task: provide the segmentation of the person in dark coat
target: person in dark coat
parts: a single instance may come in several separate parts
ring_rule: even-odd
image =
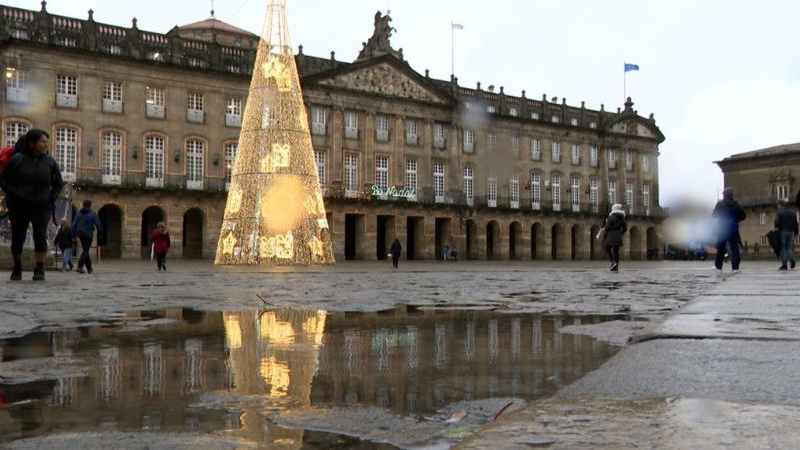
[[[31,129],[19,139],[15,146],[17,151],[9,160],[0,173],[0,189],[4,191],[12,232],[11,253],[13,261],[11,280],[21,280],[22,276],[21,254],[29,225],[32,225],[35,256],[34,281],[41,281],[45,280],[44,261],[48,248],[47,235],[48,223],[54,211],[56,200],[64,185],[61,173],[56,162],[48,153],[49,134],[41,129]]]
[[[779,203],[780,209],[777,214],[774,223],[775,229],[780,233],[780,255],[781,265],[778,269],[784,271],[788,269],[787,262],[790,263],[791,269],[794,269],[796,265],[795,256],[793,249],[793,241],[798,232],[798,225],[797,216],[795,210],[790,207],[788,201],[782,200]]]
[[[83,206],[74,219],[72,226],[72,233],[81,243],[82,251],[78,263],[77,272],[84,273],[84,265],[87,272],[91,274],[93,272],[92,263],[90,256],[90,250],[94,235],[95,228],[98,231],[98,241],[103,233],[103,229],[97,216],[91,207],[92,203],[89,199],[83,201]]]
[[[733,272],[738,272],[740,263],[740,246],[741,240],[739,232],[739,223],[746,218],[746,214],[738,202],[734,200],[734,192],[732,188],[727,188],[723,190],[723,199],[717,202],[713,211],[712,216],[717,222],[717,234],[715,266],[718,271],[722,270],[723,262],[727,245],[730,249],[731,263]]]
[[[398,268],[398,264],[400,256],[402,251],[402,247],[399,240],[395,239],[390,248],[390,252],[392,260],[393,266],[394,268]]]
[[[611,263],[610,271],[614,272],[618,272],[619,262],[619,249],[622,244],[622,238],[627,229],[627,225],[625,219],[625,213],[621,204],[614,204],[609,215],[605,220],[604,225],[597,237],[604,238],[604,242],[607,255]]]
[[[62,271],[71,271],[73,268],[73,264],[71,260],[74,241],[69,223],[65,217],[60,220],[60,226],[55,238],[54,243],[62,253]]]
[[[153,250],[157,263],[158,271],[166,270],[165,262],[166,260],[166,255],[170,246],[170,238],[169,233],[164,223],[165,222],[158,222],[156,227],[151,234],[151,240],[153,244]]]

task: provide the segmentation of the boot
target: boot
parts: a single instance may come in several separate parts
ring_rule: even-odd
[[[44,281],[45,279],[45,273],[43,264],[40,264],[38,262],[34,270],[32,280],[35,281]]]
[[[22,279],[22,269],[21,264],[15,262],[12,272],[10,279],[10,280],[14,281],[18,281]]]

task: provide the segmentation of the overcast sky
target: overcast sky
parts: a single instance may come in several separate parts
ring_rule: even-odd
[[[507,95],[519,96],[524,89],[528,98],[565,97],[569,105],[579,106],[583,100],[588,108],[614,111],[623,104],[623,62],[638,64],[641,70],[627,73],[627,96],[631,96],[640,115],[647,117],[652,112],[666,140],[660,147],[661,206],[670,206],[690,196],[712,205],[723,189],[722,173],[713,162],[735,153],[800,141],[800,8],[800,2],[768,0],[602,0],[394,0],[368,1],[286,0],[290,31],[294,48],[302,44],[307,55],[327,57],[335,50],[337,60],[352,61],[372,33],[374,12],[389,10],[396,31],[391,38],[393,48],[403,48],[405,58],[419,74],[429,68],[431,78],[449,79],[451,68],[451,21],[464,26],[454,32],[455,73],[463,87],[504,86]],[[184,25],[210,17],[211,0],[49,0],[48,12],[85,19],[91,7],[95,21],[127,27],[136,16],[139,29],[164,33],[176,25]],[[267,0],[218,0],[214,2],[215,18],[260,35]],[[39,0],[3,0],[3,4],[36,10],[41,9]]]

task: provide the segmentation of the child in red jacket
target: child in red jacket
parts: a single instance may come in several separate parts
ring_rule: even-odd
[[[166,260],[166,255],[170,246],[170,238],[164,222],[158,222],[156,227],[151,234],[151,240],[153,244],[153,251],[155,255],[158,267],[158,271],[166,270],[165,262]]]

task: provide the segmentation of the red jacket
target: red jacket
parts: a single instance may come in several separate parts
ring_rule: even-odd
[[[154,245],[154,253],[158,254],[162,253],[166,254],[170,246],[170,238],[168,233],[161,233],[158,229],[154,229],[151,235],[151,240]]]

